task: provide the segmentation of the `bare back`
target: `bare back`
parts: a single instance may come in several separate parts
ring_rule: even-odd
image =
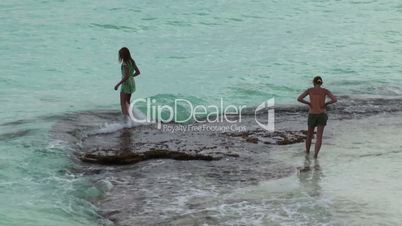
[[[316,114],[326,112],[325,102],[327,94],[328,96],[328,91],[325,89],[318,86],[311,88],[308,90],[308,94],[310,99],[310,106],[309,113]]]
[[[320,84],[306,90],[299,96],[297,100],[302,103],[309,105],[309,113],[314,114],[326,113],[326,106],[330,104],[336,103],[337,101],[336,97],[328,90],[324,88],[321,88]],[[309,96],[310,100],[309,102],[308,102],[303,99],[307,96]],[[327,97],[331,99],[331,101],[327,102],[326,101]]]

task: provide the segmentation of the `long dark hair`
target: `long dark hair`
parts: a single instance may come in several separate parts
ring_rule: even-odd
[[[124,47],[119,50],[119,62],[120,62],[124,61],[122,62],[128,63],[135,64],[135,62],[132,58],[129,50],[127,47]]]

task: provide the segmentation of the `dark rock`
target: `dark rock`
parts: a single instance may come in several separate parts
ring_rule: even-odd
[[[253,143],[257,144],[259,140],[257,139],[259,138],[253,137],[247,137],[246,140],[246,142]]]
[[[195,154],[190,154],[183,152],[165,150],[153,149],[142,153],[136,153],[129,151],[96,151],[82,154],[78,156],[83,162],[97,163],[102,164],[108,165],[125,164],[130,164],[151,159],[164,159],[187,160],[202,160],[207,161],[218,160],[222,157],[216,157],[207,155]]]
[[[234,137],[239,137],[243,139],[247,142],[256,144],[260,142],[271,145],[273,144],[282,145],[286,145],[304,142],[304,141],[306,137],[307,131],[303,130],[297,131],[278,131],[272,132],[260,130],[253,130],[249,131],[236,133],[226,133],[227,136]]]

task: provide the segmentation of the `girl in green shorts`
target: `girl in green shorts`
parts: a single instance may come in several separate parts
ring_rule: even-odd
[[[129,116],[129,108],[130,104],[131,94],[135,92],[136,89],[135,84],[134,77],[140,75],[140,71],[135,62],[131,56],[129,49],[124,47],[119,50],[119,61],[121,64],[121,72],[122,78],[120,82],[119,81],[113,89],[117,90],[121,84],[120,95],[120,99],[121,109],[124,116],[128,118]]]

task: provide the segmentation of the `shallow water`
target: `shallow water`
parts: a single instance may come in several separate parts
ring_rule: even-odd
[[[255,188],[260,191],[264,191],[274,197],[280,196],[285,197],[283,208],[289,208],[290,214],[294,214],[293,223],[310,222],[346,225],[397,225],[401,220],[400,198],[402,194],[400,190],[401,185],[394,179],[400,176],[400,159],[402,143],[398,137],[401,132],[401,114],[395,115],[375,116],[353,121],[348,120],[332,122],[329,128],[331,131],[326,133],[326,139],[318,161],[310,160],[310,164],[300,156],[294,156],[295,149],[300,147],[292,147],[286,150],[282,149],[274,154],[284,162],[293,162],[295,166],[304,167],[305,164],[310,165],[311,171],[296,173],[292,176],[279,182],[279,188],[289,188],[284,191],[270,192],[271,188],[278,188],[278,183],[274,181],[263,183]],[[305,208],[310,209],[311,213],[305,213]],[[295,201],[300,207],[292,206]],[[284,218],[290,215],[284,214]],[[304,200],[300,202],[296,200]]]
[[[238,224],[243,221],[235,217],[233,221],[223,220],[243,213],[257,224],[294,224],[296,219],[300,222],[362,224],[369,222],[379,223],[386,216],[385,224],[398,223],[398,172],[399,124],[390,125],[382,111],[400,111],[399,102],[402,92],[400,86],[402,38],[400,23],[402,16],[402,4],[397,0],[375,1],[301,1],[297,2],[277,1],[207,1],[196,3],[189,1],[109,1],[86,3],[77,0],[65,1],[3,0],[0,4],[0,169],[0,225],[88,225],[105,223],[89,200],[100,194],[89,179],[71,171],[77,164],[70,145],[51,138],[51,128],[70,113],[83,111],[118,110],[118,97],[112,86],[121,76],[116,51],[123,45],[132,50],[142,74],[137,80],[138,90],[134,97],[154,97],[161,103],[171,104],[175,97],[187,98],[196,103],[216,104],[222,96],[229,104],[247,104],[250,108],[275,95],[277,105],[294,105],[297,94],[310,84],[311,77],[318,73],[323,74],[325,85],[348,103],[339,105],[344,114],[339,118],[365,118],[368,111],[376,115],[379,125],[371,127],[371,121],[347,122],[347,126],[343,126],[344,121],[334,122],[327,130],[328,137],[325,151],[320,158],[321,173],[319,186],[325,198],[311,199],[302,192],[296,175],[276,181],[266,182],[249,189],[264,190],[264,186],[290,187],[289,194],[264,193],[254,196],[263,201],[265,196],[277,199],[278,213],[270,215],[254,210],[255,201],[236,201],[221,208],[225,215],[210,221]],[[292,157],[293,149],[300,149],[300,144],[273,153],[285,166],[294,167],[303,165],[303,157],[298,155]],[[306,216],[291,208],[310,202],[312,210]],[[259,207],[261,212],[272,204],[261,201]],[[175,161],[162,160],[163,164],[177,165]],[[88,121],[88,126],[104,126]],[[316,204],[323,212],[313,212]],[[202,190],[186,191],[195,195]],[[366,98],[380,98],[373,102]],[[342,210],[343,204],[351,208]],[[364,101],[356,101],[356,95]],[[374,138],[384,142],[373,142]]]

